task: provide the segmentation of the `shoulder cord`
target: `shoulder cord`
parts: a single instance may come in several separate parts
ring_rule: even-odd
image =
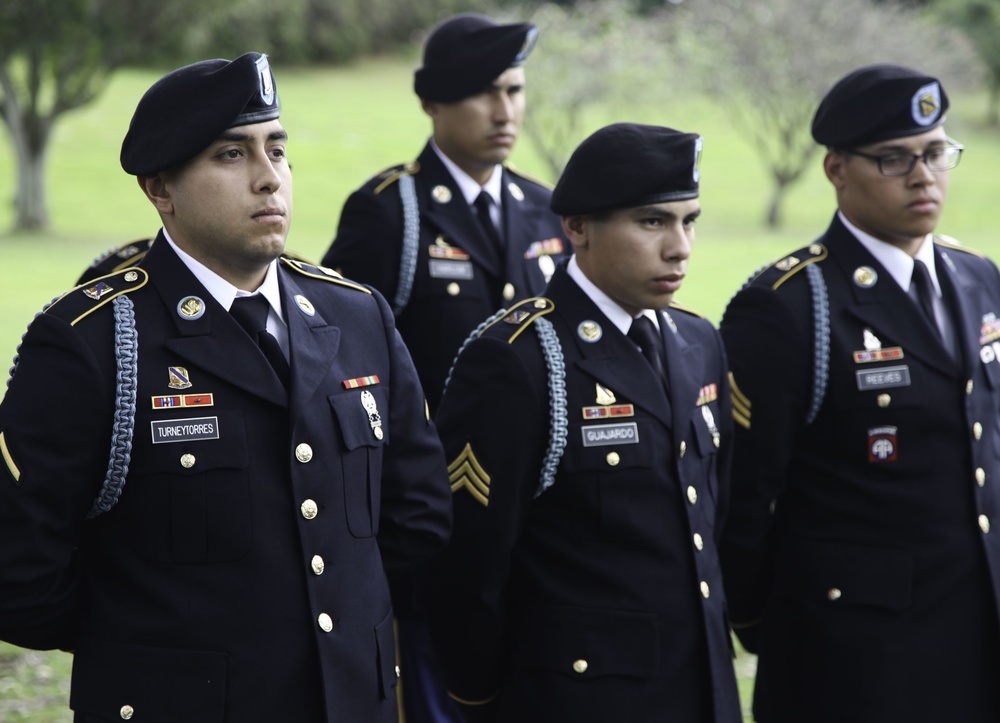
[[[550,415],[549,443],[543,461],[540,483],[534,497],[538,497],[554,484],[557,467],[567,444],[568,436],[568,423],[565,362],[560,342],[551,321],[543,318],[539,318],[534,321],[548,370],[548,380]]]
[[[115,411],[112,429],[111,450],[106,477],[101,489],[86,519],[91,519],[111,509],[117,502],[124,486],[130,460],[135,418],[138,357],[137,334],[133,304],[127,296],[120,296],[113,300],[115,324],[116,386]]]
[[[819,413],[828,386],[830,343],[830,324],[828,292],[821,269],[815,264],[809,264],[806,270],[812,297],[814,332],[814,346],[813,351],[814,373],[812,397],[806,416],[806,425],[811,424]],[[768,265],[765,265],[753,273],[743,285],[740,290],[747,288]]]
[[[534,319],[548,373],[547,384],[549,391],[550,422],[549,441],[542,465],[540,483],[534,497],[536,498],[553,485],[557,467],[567,444],[568,436],[568,422],[565,363],[560,342],[551,322],[543,318]],[[503,308],[483,322],[468,336],[459,349],[451,366],[445,382],[445,392],[450,382],[458,359],[471,340],[479,337],[484,330],[502,318],[509,312]]]
[[[19,361],[19,355],[21,347],[28,330],[27,330],[22,334],[21,339],[15,350],[15,354],[12,361],[12,365],[9,370],[8,377],[6,384],[8,388],[9,388],[17,368]],[[63,297],[57,296],[48,303],[43,306],[42,310],[33,317],[33,321],[43,314],[57,301]]]
[[[806,425],[811,424],[818,414],[825,396],[828,382],[830,346],[830,321],[829,302],[826,284],[821,270],[817,264],[810,264],[806,270],[812,293],[814,330],[814,375],[812,400],[806,416]]]
[[[458,358],[470,342],[479,337],[484,330],[502,318],[508,313],[506,308],[501,308],[491,316],[478,325],[466,338],[458,349],[450,367],[444,385],[443,392],[446,391],[452,377]]]
[[[399,177],[399,186],[403,216],[403,229],[402,246],[400,267],[396,293],[393,302],[393,313],[398,316],[403,310],[407,304],[411,295],[416,266],[419,235],[419,217],[415,185],[412,175],[406,174]]]
[[[137,333],[132,302],[126,295],[113,299],[115,321],[116,385],[115,413],[112,431],[111,453],[104,483],[86,518],[91,519],[108,510],[116,504],[124,485],[130,460],[135,416],[137,377]],[[19,361],[20,344],[16,351],[7,382],[9,388]],[[42,314],[60,297],[43,307]]]

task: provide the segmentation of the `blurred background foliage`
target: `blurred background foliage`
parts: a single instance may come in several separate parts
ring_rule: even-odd
[[[421,42],[438,21],[457,12],[480,12],[502,19],[529,19],[539,24],[546,61],[531,64],[533,105],[527,131],[554,178],[583,134],[580,119],[593,107],[642,110],[704,94],[721,100],[764,164],[772,191],[762,217],[769,226],[780,226],[786,190],[800,178],[818,150],[809,137],[808,122],[815,105],[832,81],[852,68],[872,62],[897,62],[937,76],[951,89],[981,88],[989,92],[986,122],[1000,129],[1000,1],[984,0],[768,0],[564,0],[544,3],[518,0],[229,0],[225,3],[182,0],[6,0],[0,7],[0,117],[5,122],[16,162],[15,230],[47,230],[46,156],[52,132],[62,115],[91,103],[105,88],[114,72],[123,67],[170,68],[210,57],[235,57],[251,48],[271,55],[272,63],[285,67],[344,65],[376,54],[403,53],[418,59]]]

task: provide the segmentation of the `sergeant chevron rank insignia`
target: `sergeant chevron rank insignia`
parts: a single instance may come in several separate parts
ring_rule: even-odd
[[[452,491],[456,492],[463,488],[467,489],[472,496],[484,506],[488,506],[491,479],[476,458],[470,443],[467,443],[461,452],[448,467],[449,478]]]

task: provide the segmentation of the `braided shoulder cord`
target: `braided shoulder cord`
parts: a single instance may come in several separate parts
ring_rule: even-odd
[[[828,382],[830,346],[830,322],[829,301],[826,284],[821,270],[817,264],[810,264],[806,270],[811,289],[814,320],[814,375],[812,400],[806,416],[806,424],[811,424],[818,414],[825,396]]]
[[[484,330],[507,314],[507,308],[501,308],[493,315],[478,325],[463,342],[456,353],[448,372],[444,386],[444,391],[446,391],[452,377],[458,358],[470,342],[481,335]]]
[[[19,353],[25,337],[27,333],[27,328],[15,350],[15,354],[12,361],[12,365],[9,370],[8,378],[6,384],[9,387],[15,373],[19,360]],[[32,322],[40,316],[57,301],[61,298],[61,296],[57,296],[44,306],[41,311],[34,316]]]
[[[138,361],[138,347],[133,304],[127,296],[120,296],[113,300],[115,324],[116,388],[114,421],[112,429],[111,450],[106,477],[101,489],[86,519],[91,519],[111,509],[118,501],[127,476],[132,446],[135,416]]]
[[[399,186],[403,215],[403,235],[400,267],[396,293],[393,302],[393,312],[398,316],[406,306],[411,295],[416,266],[419,236],[419,216],[414,178],[407,173],[399,177]]]
[[[534,321],[548,371],[548,380],[550,415],[549,443],[543,461],[539,486],[534,496],[536,498],[554,484],[557,467],[567,444],[568,436],[568,423],[565,362],[560,342],[551,322],[543,318],[539,318]]]

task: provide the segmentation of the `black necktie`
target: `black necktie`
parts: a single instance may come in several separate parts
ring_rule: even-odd
[[[493,201],[489,194],[485,191],[481,191],[474,203],[476,214],[480,224],[490,240],[494,243],[495,248],[499,250],[502,246],[502,241],[496,226],[493,222],[490,211]]]
[[[933,295],[934,294],[932,282],[928,268],[922,261],[915,259],[911,284],[915,289],[917,298],[919,305],[927,318],[935,330],[939,330],[934,312]]]
[[[643,355],[661,379],[666,385],[667,379],[660,351],[660,342],[656,328],[652,321],[645,314],[633,319],[627,337],[638,345]]]
[[[250,337],[259,347],[273,368],[284,386],[288,388],[290,373],[288,364],[277,340],[266,329],[266,322],[270,307],[268,300],[262,295],[258,294],[253,296],[235,298],[230,310],[231,315],[244,329]]]

